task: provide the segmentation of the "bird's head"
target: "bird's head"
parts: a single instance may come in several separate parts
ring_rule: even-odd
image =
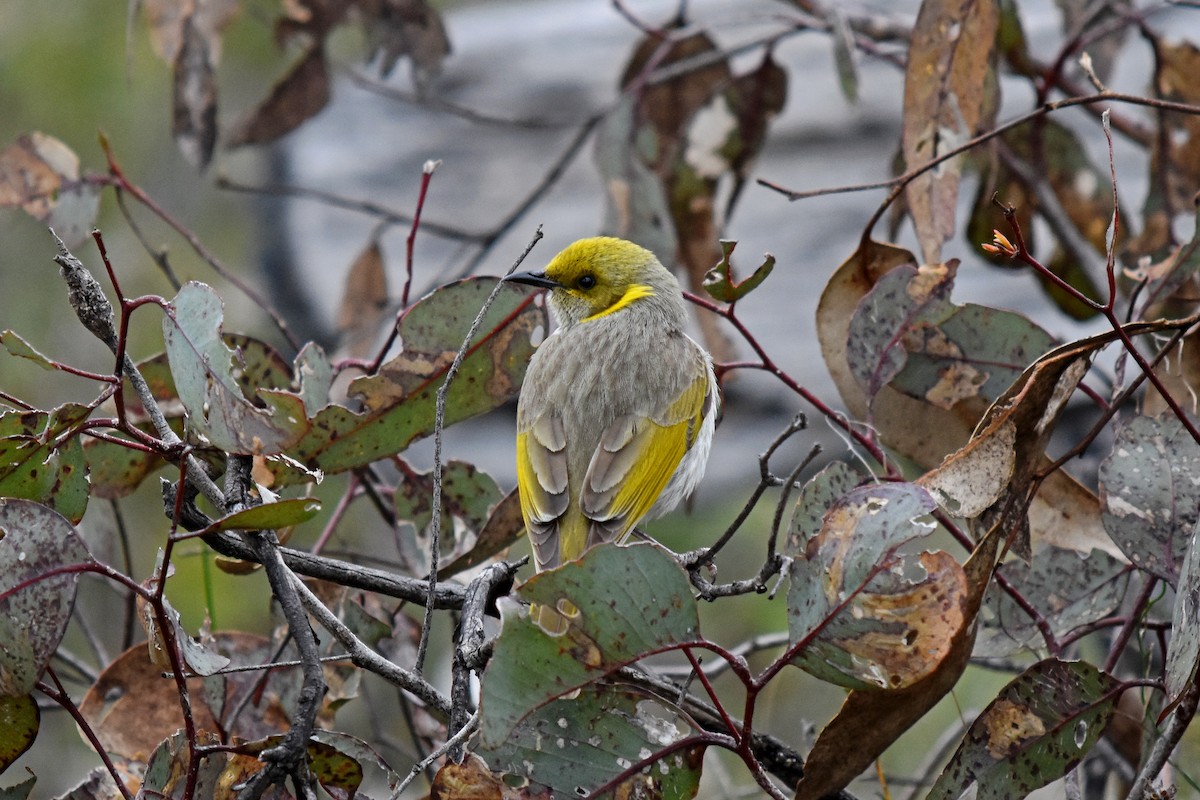
[[[506,280],[549,289],[551,306],[562,328],[599,319],[628,309],[663,314],[674,324],[680,324],[683,316],[682,298],[676,279],[649,250],[625,240],[609,237],[594,237],[576,241],[556,255],[542,272],[522,272],[508,276]]]

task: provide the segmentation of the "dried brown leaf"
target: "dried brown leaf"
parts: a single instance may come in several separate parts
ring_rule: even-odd
[[[292,131],[322,110],[330,98],[329,76],[323,45],[318,44],[313,46],[273,88],[269,94],[251,114],[239,124],[229,140],[229,148],[270,142]]]
[[[388,285],[383,256],[378,240],[373,239],[350,267],[345,282],[336,324],[340,339],[341,350],[350,357],[365,358],[371,353],[382,320],[388,305]]]
[[[492,774],[483,759],[473,754],[468,754],[460,765],[450,760],[440,768],[435,776],[429,795],[430,800],[501,800],[505,793],[505,784]]]
[[[151,45],[156,54],[166,63],[175,65],[180,51],[185,45],[185,27],[190,24],[205,44],[210,62],[214,66],[220,61],[221,35],[240,13],[240,0],[142,0],[141,4],[149,29]]]
[[[151,663],[145,643],[140,643],[127,650],[106,667],[80,703],[80,711],[109,753],[144,762],[161,742],[183,726],[176,684],[161,677],[162,668]],[[220,700],[230,708],[248,693],[261,691],[258,702],[247,704],[234,731],[223,731],[216,723],[208,698],[216,695],[205,691],[204,678],[188,679],[193,715],[197,730],[221,734],[232,733],[250,740],[288,729],[290,719],[280,700],[291,679],[277,671],[269,674],[265,686],[259,686],[261,676],[255,672],[233,673],[207,680],[221,680],[225,685]],[[217,646],[238,665],[263,664],[278,653],[265,638],[238,632],[216,633]]]
[[[217,87],[211,47],[190,16],[184,21],[180,45],[174,65],[173,108],[173,135],[182,153],[191,165],[203,170],[210,162],[217,138]]]
[[[69,147],[55,138],[36,131],[21,136],[0,154],[0,206],[19,207],[35,218],[43,221],[49,214],[59,190],[66,181],[76,181],[79,177],[79,159]]]
[[[381,75],[388,76],[401,58],[407,57],[412,62],[414,82],[420,87],[439,72],[443,61],[451,51],[451,46],[441,14],[425,0],[360,0],[357,4],[367,31],[368,51],[380,59],[379,67]]]
[[[895,246],[869,241],[839,267],[825,288],[817,309],[817,333],[826,365],[852,418],[865,419],[868,411],[867,399],[846,358],[850,322],[859,303],[880,278],[895,268],[916,262],[911,253]],[[988,407],[979,396],[961,400],[948,410],[884,386],[875,397],[871,409],[881,442],[928,470],[939,466],[946,457],[957,452],[967,444]],[[1034,542],[1044,541],[1089,552],[1094,546],[1119,555],[1102,528],[1097,497],[1067,473],[1060,470],[1046,477],[1027,511]],[[1132,335],[1162,329],[1166,322],[1131,328]]]
[[[985,128],[995,112],[997,87],[993,59],[999,17],[997,0],[928,0],[922,4],[914,27],[906,73],[902,149],[908,168],[920,166],[961,144]],[[926,263],[940,260],[941,245],[956,231],[956,208],[962,159],[955,158],[913,180],[906,189],[906,198]]]
[[[984,593],[989,583],[1001,537],[994,530],[984,536],[962,568],[966,579],[967,595],[961,606],[965,623],[957,629],[945,657],[929,676],[898,691],[851,691],[837,714],[820,733],[806,764],[804,777],[798,784],[795,796],[798,800],[818,800],[845,787],[860,774],[907,729],[918,720],[954,687],[969,661],[977,628],[971,621],[977,616]]]

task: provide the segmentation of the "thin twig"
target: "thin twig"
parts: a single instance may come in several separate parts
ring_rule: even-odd
[[[436,395],[434,439],[433,492],[431,503],[430,555],[428,583],[428,596],[433,597],[436,593],[439,567],[442,506],[442,446],[446,400],[449,388],[455,379],[468,350],[488,311],[504,285],[502,281],[498,281],[479,311],[449,367]],[[418,672],[422,671],[427,652],[432,625],[433,603],[427,605],[414,667]],[[506,276],[513,273],[543,236],[541,226],[539,226],[524,250],[509,269]]]
[[[475,713],[463,728],[418,763],[414,765],[407,776],[399,784],[393,792],[390,800],[397,800],[403,792],[412,782],[418,776],[436,761],[452,749],[461,745],[475,732],[479,724],[479,714]]]

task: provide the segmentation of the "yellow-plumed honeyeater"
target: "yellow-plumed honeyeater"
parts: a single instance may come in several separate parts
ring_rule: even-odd
[[[684,332],[686,308],[677,280],[650,251],[620,238],[598,237],[579,240],[556,255],[543,271],[512,274],[507,280],[549,289],[549,304],[559,327],[534,353],[521,389],[517,417],[517,471],[521,507],[539,572],[577,558],[595,544],[623,540],[640,520],[665,514],[691,493],[703,476],[717,416],[718,392],[711,357]],[[557,610],[536,607],[532,612],[546,630],[562,633],[577,610],[563,602]]]

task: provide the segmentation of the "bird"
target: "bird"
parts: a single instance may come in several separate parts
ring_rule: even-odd
[[[541,272],[513,272],[505,280],[548,290],[548,304],[558,326],[538,347],[528,365],[518,400],[516,448],[520,507],[539,573],[580,557],[590,548],[604,542],[623,542],[641,520],[662,516],[690,494],[704,476],[720,400],[711,356],[684,331],[687,319],[685,301],[676,278],[649,249],[613,236],[578,240],[557,254]],[[555,609],[535,606],[530,613],[549,633],[564,633],[578,609],[563,600]]]

